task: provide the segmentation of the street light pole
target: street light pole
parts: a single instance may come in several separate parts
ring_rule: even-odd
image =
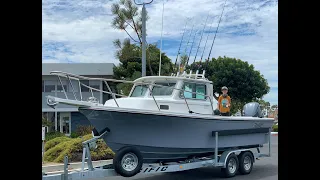
[[[142,77],[146,76],[146,10],[145,5],[148,4],[152,3],[154,1],[152,0],[150,2],[146,3],[145,2],[141,3],[136,3],[136,0],[134,0],[134,2],[136,5],[140,5],[144,6],[142,8]]]
[[[146,40],[146,12],[145,5],[143,2],[142,13],[142,77],[146,76],[146,42],[145,44]]]
[[[159,76],[161,76],[161,61],[162,47],[162,40],[163,26],[163,21],[164,7],[164,0],[163,2],[163,7],[162,14],[162,18],[161,33],[161,40],[160,51],[160,55],[159,70]]]

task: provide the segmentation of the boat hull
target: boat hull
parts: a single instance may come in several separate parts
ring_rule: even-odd
[[[126,146],[134,146],[141,152],[145,163],[173,161],[181,160],[189,158],[193,156],[206,156],[212,154],[215,150],[215,132],[219,132],[218,146],[220,151],[237,148],[251,148],[258,147],[268,142],[268,132],[273,123],[273,120],[240,120],[233,117],[221,119],[219,116],[211,116],[211,118],[205,118],[205,116],[191,116],[189,117],[162,113],[162,114],[140,113],[133,111],[110,109],[79,108],[79,111],[84,114],[99,133],[103,133],[106,129],[110,132],[102,138],[115,153],[120,149]]]

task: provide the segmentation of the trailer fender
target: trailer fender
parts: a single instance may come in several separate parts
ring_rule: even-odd
[[[234,150],[224,151],[221,155],[219,159],[219,163],[223,163],[223,168],[226,168],[226,161],[231,154],[239,154],[244,151],[250,151],[252,153],[249,149],[241,149],[237,150]]]

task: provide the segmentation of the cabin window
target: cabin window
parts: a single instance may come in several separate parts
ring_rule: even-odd
[[[176,83],[163,83],[157,82],[154,84],[158,85],[162,85],[160,86],[154,86],[152,90],[152,95],[155,96],[170,96],[172,93],[174,89],[173,88],[175,87]],[[161,87],[161,86],[165,86],[166,87]]]
[[[146,85],[136,85],[131,95],[131,97],[139,97],[144,96],[148,88],[148,86]]]
[[[183,85],[182,89],[187,91],[181,91],[180,96],[181,98],[194,99],[198,99],[205,100],[206,98],[206,86],[205,84],[201,84],[185,82]],[[193,93],[197,93],[198,94],[193,94]]]

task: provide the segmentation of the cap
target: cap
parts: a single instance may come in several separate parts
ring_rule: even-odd
[[[229,89],[225,86],[224,86],[220,89],[223,90],[227,90]]]

